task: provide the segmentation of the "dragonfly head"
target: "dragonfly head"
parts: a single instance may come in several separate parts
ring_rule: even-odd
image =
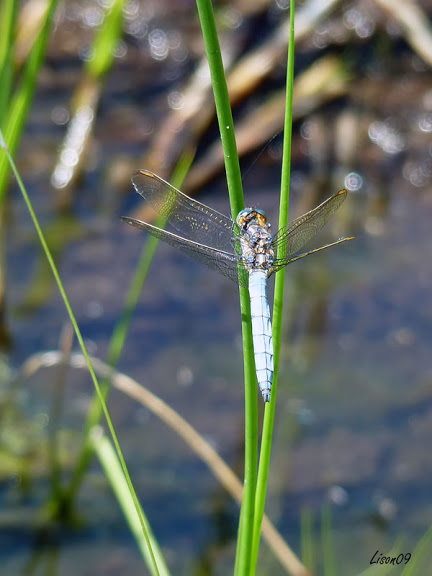
[[[245,228],[252,220],[256,220],[256,221],[260,227],[265,227],[267,223],[267,216],[265,212],[259,209],[250,208],[246,208],[241,210],[237,216],[236,222],[241,228]]]

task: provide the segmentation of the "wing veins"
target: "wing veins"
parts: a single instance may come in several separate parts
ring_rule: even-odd
[[[284,268],[289,264],[294,262],[307,256],[334,246],[347,241],[354,239],[354,237],[340,238],[336,241],[322,246],[308,251],[300,254],[291,258],[287,258],[277,259],[273,262],[272,269],[272,274]]]
[[[232,249],[233,224],[232,220],[223,214],[189,197],[158,176],[147,170],[136,170],[132,176],[132,182],[136,191],[161,215],[165,217],[170,225],[184,237],[190,238],[194,242],[209,246],[213,246],[217,249],[228,252]]]
[[[347,194],[346,190],[341,190],[310,211],[294,220],[286,229],[282,229],[277,232],[272,243],[278,252],[283,252],[286,246],[286,255],[281,259],[288,263],[292,261],[289,257],[295,254],[322,229],[329,219],[336,211],[344,201]]]
[[[248,275],[246,270],[242,268],[241,261],[234,254],[195,242],[136,219],[127,217],[121,217],[122,220],[132,226],[140,229],[165,242],[212,269],[244,287],[248,286]]]

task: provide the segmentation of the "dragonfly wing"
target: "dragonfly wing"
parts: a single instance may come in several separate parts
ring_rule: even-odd
[[[347,195],[346,190],[340,190],[337,194],[333,195],[318,206],[305,214],[296,219],[286,228],[279,230],[273,239],[272,244],[275,249],[277,254],[281,255],[279,268],[293,261],[292,256],[295,256],[303,246],[317,234],[345,200]]]
[[[248,287],[248,273],[239,260],[234,254],[213,248],[181,237],[168,231],[159,228],[139,220],[127,217],[121,217],[122,220],[132,226],[145,231],[187,254],[189,256],[244,287]]]
[[[344,238],[341,238],[336,241],[300,254],[291,258],[283,258],[279,260],[277,259],[273,262],[272,269],[272,274],[283,268],[289,264],[295,261],[314,253],[319,252],[328,248],[336,245],[353,239],[355,237],[348,237]]]
[[[168,223],[185,238],[189,238],[193,242],[210,246],[225,252],[230,252],[234,249],[232,244],[233,230],[233,221],[226,216],[187,196],[159,177],[148,170],[136,170],[132,176],[132,182],[136,190],[151,206],[157,212],[166,218]]]

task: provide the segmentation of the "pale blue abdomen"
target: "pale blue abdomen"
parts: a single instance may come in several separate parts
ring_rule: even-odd
[[[255,361],[258,384],[263,396],[265,402],[270,401],[270,396],[273,378],[274,367],[273,358],[272,325],[271,327],[270,311],[267,296],[267,274],[265,270],[254,270],[250,273],[249,280],[249,287],[251,306],[252,329]]]

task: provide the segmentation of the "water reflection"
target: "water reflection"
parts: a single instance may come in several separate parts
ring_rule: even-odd
[[[387,153],[390,154],[396,154],[402,151],[406,148],[406,144],[405,139],[400,131],[396,128],[391,120],[389,121],[375,121],[370,126],[368,132],[370,139]]]
[[[81,106],[74,114],[68,128],[66,137],[61,150],[59,160],[53,172],[51,179],[51,183],[56,189],[65,188],[70,182],[74,174],[74,168],[79,161],[88,137],[94,118],[94,110],[89,106]]]

